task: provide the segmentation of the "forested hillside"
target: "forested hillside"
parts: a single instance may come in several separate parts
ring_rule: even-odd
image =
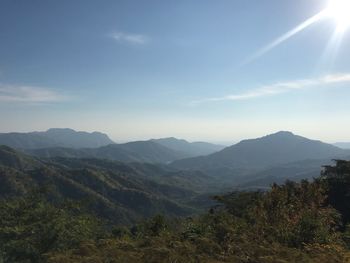
[[[173,219],[159,215],[130,227],[105,221],[91,214],[81,204],[72,202],[54,203],[48,201],[47,196],[39,191],[29,193],[22,197],[13,197],[0,201],[0,259],[4,262],[48,262],[52,263],[67,262],[203,262],[260,262],[264,263],[289,262],[341,263],[350,261],[349,199],[350,193],[350,162],[338,161],[335,166],[326,166],[321,177],[313,182],[303,181],[299,183],[287,182],[282,185],[273,185],[269,192],[238,192],[214,197],[221,205],[212,208],[206,214],[179,219]]]
[[[176,171],[149,164],[131,164],[95,159],[74,159],[60,158],[43,160],[34,158],[18,152],[6,146],[0,146],[0,198],[6,198],[26,194],[34,189],[43,187],[48,189],[47,197],[57,203],[67,199],[77,200],[86,202],[91,211],[115,222],[130,224],[140,219],[162,213],[172,216],[181,216],[190,215],[197,212],[199,208],[188,205],[193,199],[207,191],[210,186],[210,178],[201,173]]]
[[[136,162],[159,163],[169,163],[173,161],[187,157],[187,153],[184,153],[173,150],[152,141],[137,141],[121,144],[112,144],[96,148],[80,148],[78,149],[61,147],[57,147],[34,149],[30,149],[26,150],[27,153],[38,157],[43,157],[47,158],[58,157],[81,158],[93,158],[115,160],[123,162]]]
[[[118,162],[100,154],[58,157],[47,155],[43,157],[33,157],[7,146],[0,146],[0,262],[8,263],[17,262],[48,262],[52,263],[67,262],[237,262],[350,262],[350,198],[350,162],[338,160],[334,166],[326,159],[313,159],[282,163],[248,174],[240,174],[230,170],[231,181],[225,181],[221,175],[192,170],[180,170],[172,165],[137,162]],[[114,147],[146,156],[154,156],[155,152],[161,153],[155,158],[167,158],[168,148],[151,141],[105,146],[101,153],[115,154]],[[306,144],[318,145],[320,149],[332,149],[328,156],[338,153],[348,154],[335,147],[312,141],[306,140]],[[255,158],[272,158],[259,152]],[[305,143],[305,138],[291,138]],[[265,142],[269,137],[258,141],[258,145]],[[88,149],[83,151],[97,151],[102,148]],[[69,149],[75,153],[83,149]],[[322,174],[316,174],[323,168]],[[279,183],[270,185],[272,181]],[[269,147],[269,142],[263,147]],[[47,151],[43,149],[34,151]]]

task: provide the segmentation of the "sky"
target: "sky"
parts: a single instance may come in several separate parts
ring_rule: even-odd
[[[0,0],[0,132],[45,130],[52,127],[68,127],[78,130],[106,132],[115,142],[174,136],[192,141],[235,142],[242,139],[258,137],[282,130],[288,130],[300,135],[329,142],[350,141],[350,30],[339,29],[339,20],[330,16],[318,16],[329,4],[329,0],[175,0],[151,0],[145,1],[123,0]]]

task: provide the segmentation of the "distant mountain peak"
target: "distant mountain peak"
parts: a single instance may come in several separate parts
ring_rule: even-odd
[[[166,138],[153,139],[150,141],[161,141],[176,142],[180,142],[189,143],[189,142],[183,139],[179,139],[175,137],[164,137]]]
[[[76,132],[74,129],[68,128],[50,128],[45,132]]]
[[[279,131],[279,132],[254,139],[244,140],[234,145],[227,147],[221,151],[204,157],[187,159],[176,161],[173,164],[175,167],[189,169],[210,170],[227,168],[234,169],[257,169],[264,168],[276,165],[310,159],[330,159],[347,154],[345,151],[332,145],[300,136],[288,131]]]
[[[296,136],[295,134],[289,131],[279,131],[277,132],[266,136]]]
[[[260,137],[256,138],[243,140],[237,144],[235,144],[237,145],[248,144],[254,144],[258,142],[273,142],[278,143],[276,142],[284,143],[282,142],[301,140],[299,139],[306,140],[310,140],[306,138],[296,135],[293,133],[289,131],[280,131]],[[229,148],[236,145],[228,146],[227,148]]]
[[[107,136],[107,135],[101,132],[96,131],[90,132],[82,131],[78,131],[71,128],[50,128],[45,132],[48,133],[72,133],[70,134],[77,133],[91,134],[96,135],[102,135],[100,134]]]
[[[106,134],[98,132],[89,133],[89,132],[76,131],[72,129],[68,128],[51,128],[46,131],[41,131],[25,133],[0,133],[0,144],[7,145],[14,148],[19,149],[33,149],[37,148],[60,147],[85,148],[94,148],[103,146],[114,143]]]

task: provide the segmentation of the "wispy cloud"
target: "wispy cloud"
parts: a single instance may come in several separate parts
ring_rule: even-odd
[[[284,93],[294,90],[299,90],[312,87],[325,86],[338,83],[350,83],[350,73],[348,74],[338,74],[326,75],[318,78],[298,80],[287,82],[280,82],[250,90],[250,91],[234,94],[226,95],[228,96],[209,98],[202,99],[200,100],[192,101],[192,105],[208,102],[221,101],[234,101],[245,100]]]
[[[6,85],[0,83],[0,102],[27,103],[41,103],[58,102],[63,101],[68,99],[68,97],[60,94],[54,90],[40,87],[28,86]]]
[[[136,45],[142,45],[147,44],[150,40],[151,39],[147,36],[142,34],[134,34],[122,32],[115,32],[109,35],[109,36],[116,41],[120,43],[126,43]]]

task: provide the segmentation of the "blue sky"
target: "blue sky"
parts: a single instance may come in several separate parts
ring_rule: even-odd
[[[192,140],[204,140],[216,142],[233,142],[244,138],[257,137],[280,130],[289,130],[302,135],[331,142],[338,141],[350,141],[350,30],[344,31],[341,36],[335,34],[337,27],[335,19],[324,17],[265,53],[261,52],[273,41],[320,12],[328,5],[329,0],[220,0],[134,1],[60,0],[0,0],[0,132],[43,130],[52,127],[69,127],[78,130],[107,132],[114,140],[119,141],[174,136]]]

